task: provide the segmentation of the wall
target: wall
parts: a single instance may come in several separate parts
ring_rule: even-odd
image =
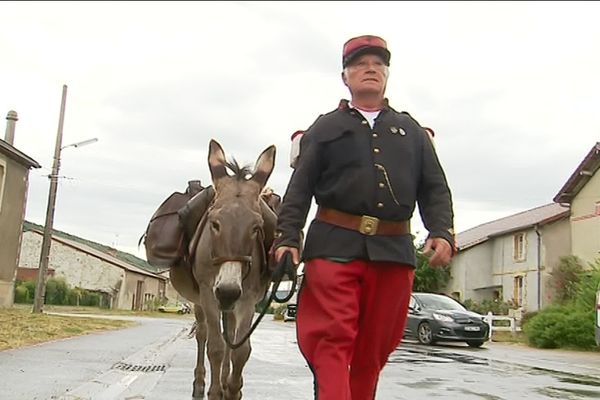
[[[600,173],[596,172],[573,200],[571,206],[571,213],[573,254],[582,259],[587,264],[593,262],[600,257],[600,216],[596,207],[596,203],[600,203]]]
[[[119,308],[124,309],[147,309],[147,301],[152,301],[161,297],[159,279],[145,275],[129,271],[127,274],[124,287],[120,294],[119,301]],[[141,303],[138,304],[136,300],[137,294],[138,281],[142,281],[142,298]]]
[[[24,212],[28,182],[28,169],[10,158],[0,154],[0,184],[2,192],[0,198],[0,306],[9,306],[13,305],[14,289],[14,281],[18,262]]]
[[[460,293],[460,300],[470,299],[476,301],[480,301],[486,298],[486,290],[475,290],[489,287],[495,284],[492,274],[492,242],[489,241],[459,252],[452,261],[451,266],[451,273],[452,277],[445,290],[448,295],[456,292]]]

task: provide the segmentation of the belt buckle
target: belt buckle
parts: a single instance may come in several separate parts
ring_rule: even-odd
[[[361,224],[360,222],[359,232],[365,235],[371,236],[376,234],[378,227],[379,220],[378,218],[365,215],[364,214],[361,218]]]

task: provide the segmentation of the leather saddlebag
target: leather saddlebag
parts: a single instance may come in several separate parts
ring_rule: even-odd
[[[140,244],[143,239],[146,252],[146,257],[149,264],[158,267],[169,267],[176,264],[181,260],[187,258],[187,241],[184,235],[184,230],[179,218],[178,211],[187,204],[190,199],[201,190],[201,187],[194,187],[191,181],[186,193],[176,192],[170,195],[158,208],[151,218],[145,233],[140,239]]]

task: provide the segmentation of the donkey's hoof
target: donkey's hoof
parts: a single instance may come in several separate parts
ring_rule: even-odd
[[[205,399],[204,388],[203,388],[200,390],[193,389],[192,399],[195,400],[203,400]]]

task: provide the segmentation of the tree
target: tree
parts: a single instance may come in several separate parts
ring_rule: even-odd
[[[578,257],[572,255],[568,256],[560,257],[559,265],[550,273],[552,278],[551,283],[554,289],[555,295],[555,300],[560,304],[564,304],[576,298],[578,285],[582,276],[584,269],[582,262]]]
[[[415,276],[413,284],[413,291],[418,292],[430,292],[435,293],[439,292],[445,288],[451,276],[450,269],[449,267],[433,267],[429,266],[428,259],[421,251],[424,245],[424,243],[416,247],[417,265],[415,272]]]

